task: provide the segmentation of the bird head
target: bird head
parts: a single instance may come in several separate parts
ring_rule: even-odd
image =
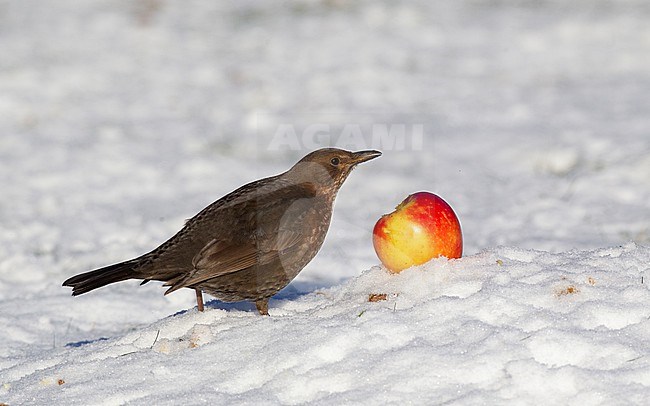
[[[295,181],[313,183],[321,188],[338,190],[353,169],[359,164],[381,156],[381,152],[374,150],[368,150],[355,152],[334,148],[324,148],[312,152],[304,157],[287,172]]]

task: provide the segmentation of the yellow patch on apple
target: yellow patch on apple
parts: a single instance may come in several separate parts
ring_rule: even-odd
[[[436,257],[458,258],[462,256],[463,241],[460,223],[451,206],[438,196],[429,192],[419,192],[411,195],[398,205],[394,211],[381,217],[377,222],[373,230],[373,246],[380,260],[389,271],[396,273],[413,266],[422,264]]]

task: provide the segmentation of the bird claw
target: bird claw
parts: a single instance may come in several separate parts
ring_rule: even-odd
[[[255,302],[256,307],[260,315],[264,315],[268,316],[269,315],[268,310],[268,303],[269,299],[267,298],[265,299],[260,299],[256,301]]]

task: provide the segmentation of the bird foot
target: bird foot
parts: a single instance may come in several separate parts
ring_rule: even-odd
[[[198,310],[199,312],[203,312],[204,310],[204,305],[202,293],[201,289],[195,288],[196,297]]]
[[[268,303],[269,299],[267,297],[266,299],[262,299],[255,301],[255,304],[258,311],[260,315],[264,315],[268,316],[269,315],[268,310]]]

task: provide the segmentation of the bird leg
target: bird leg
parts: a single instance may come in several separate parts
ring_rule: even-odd
[[[203,299],[202,292],[199,288],[195,288],[196,297],[198,310],[199,312],[203,312],[204,310],[204,304]]]
[[[264,299],[260,299],[255,301],[255,304],[257,309],[261,316],[262,315],[269,315],[268,310],[268,304],[269,300],[270,299],[266,298]]]

